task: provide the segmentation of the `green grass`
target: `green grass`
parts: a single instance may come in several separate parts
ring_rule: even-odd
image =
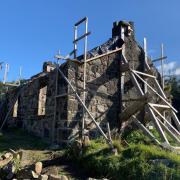
[[[113,143],[118,150],[119,154],[115,155],[112,154],[109,148],[106,144],[102,139],[96,140],[91,141],[91,145],[85,148],[81,153],[77,152],[70,148],[67,150],[66,155],[73,161],[81,168],[84,169],[89,176],[97,178],[105,177],[116,180],[133,179],[133,180],[140,179],[180,179],[180,156],[170,152],[164,150],[159,147],[150,144],[146,145],[136,139],[137,137],[140,138],[139,133],[136,138],[129,137],[128,141],[132,140],[128,147],[123,147],[117,140]],[[160,163],[153,163],[152,160],[160,160],[164,159],[168,160],[168,164]],[[132,143],[133,142],[138,142],[137,144]],[[144,142],[144,139],[141,140]]]
[[[42,150],[48,147],[47,143],[43,142],[42,139],[39,138],[31,135],[24,131],[19,129],[9,129],[9,130],[2,132],[2,134],[0,136],[0,154],[2,154],[4,152],[9,150],[10,148],[14,150],[24,149],[35,150]]]
[[[133,130],[135,131],[127,132],[129,133],[123,135],[123,139],[126,139],[127,142],[131,144],[138,144],[136,143],[141,144],[152,145],[153,143],[151,139],[143,134],[141,130]],[[170,144],[174,146],[178,146],[178,145],[175,140],[174,140],[165,132],[167,138]],[[159,133],[154,129],[153,129],[149,131],[151,131],[151,132],[157,139],[158,140],[161,142],[161,139]]]

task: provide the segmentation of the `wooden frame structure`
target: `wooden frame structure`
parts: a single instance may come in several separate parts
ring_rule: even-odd
[[[150,101],[146,103],[145,107],[152,121],[160,136],[162,142],[159,142],[141,122],[137,120],[136,116],[134,114],[132,117],[136,125],[147,135],[152,139],[153,139],[155,143],[159,144],[164,145],[164,144],[172,149],[178,149],[175,147],[171,146],[166,135],[166,133],[178,144],[180,145],[180,123],[176,115],[177,111],[170,103],[167,98],[164,92],[164,84],[162,84],[162,89],[161,87],[156,77],[157,76],[151,75],[154,73],[153,72],[148,64],[147,59],[147,43],[145,38],[144,41],[144,52],[145,50],[144,72],[141,72],[136,70],[134,70],[129,67],[128,69],[131,79],[139,94],[142,98],[149,91],[151,91],[155,96],[161,100],[158,104],[152,103]],[[174,121],[177,127],[177,129],[173,127],[169,121],[168,121],[164,115],[165,110],[170,112],[171,116],[171,117]],[[122,52],[122,59],[126,65],[128,62],[123,53]],[[155,88],[151,86],[148,82],[149,77],[153,83],[154,86],[155,84]],[[143,91],[143,89],[140,84],[139,81],[144,84],[145,89]],[[164,58],[163,55],[163,49],[162,51],[162,55],[161,59]],[[158,108],[162,110],[161,113],[158,109]],[[153,73],[146,73],[145,72],[151,72]],[[124,32],[123,28],[121,32]],[[162,70],[163,72],[163,67]]]

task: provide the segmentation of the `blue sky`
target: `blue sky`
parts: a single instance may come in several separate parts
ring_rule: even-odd
[[[43,61],[48,60],[54,61],[53,57],[59,48],[63,56],[67,54],[73,49],[72,39],[73,41],[73,24],[77,21],[87,15],[89,19],[89,29],[92,33],[88,40],[88,48],[90,49],[106,41],[111,35],[113,21],[126,20],[134,21],[136,29],[136,37],[141,45],[144,37],[147,37],[149,54],[155,58],[160,55],[160,45],[163,41],[165,48],[165,53],[168,57],[167,63],[173,61],[176,67],[180,66],[180,35],[179,31],[180,25],[180,0],[153,0],[149,1],[143,0],[127,0],[123,1],[119,0],[39,0],[0,0],[0,60],[4,61],[10,64],[10,70],[8,80],[15,80],[18,76],[18,70],[21,65],[23,68],[23,77],[28,78],[41,71],[42,67]],[[0,75],[0,79],[2,79],[3,73],[1,70]]]

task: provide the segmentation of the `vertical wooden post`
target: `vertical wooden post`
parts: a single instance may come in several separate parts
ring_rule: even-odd
[[[9,64],[6,64],[5,66],[5,70],[3,80],[3,84],[5,84],[7,79],[7,77],[9,70]]]
[[[146,70],[147,58],[148,57],[147,54],[147,41],[145,37],[144,39],[144,72]],[[147,93],[147,86],[144,82],[144,93]]]
[[[83,86],[83,101],[86,106],[86,71],[87,65],[86,61],[87,57],[87,36],[85,36],[84,47],[84,67],[83,71],[84,75]],[[84,138],[84,134],[85,122],[85,116],[86,112],[83,106],[83,112],[82,127],[82,138]],[[85,27],[85,34],[89,33],[88,32],[88,19],[86,16]]]
[[[57,65],[55,71],[56,75],[55,76],[55,88],[54,103],[54,117],[52,123],[52,138],[51,142],[54,143],[55,139],[55,126],[57,115],[57,101],[58,87],[58,82],[59,70],[58,69],[59,67],[58,62],[59,64],[59,60],[57,57]],[[60,55],[60,49],[58,52],[58,55]]]
[[[19,86],[21,84],[22,74],[22,67],[20,65],[19,72]]]
[[[75,42],[74,45],[74,59],[78,58],[77,57],[77,42]],[[74,26],[74,42],[77,38],[77,26]]]
[[[121,96],[125,95],[124,94],[124,85],[125,81],[124,83],[125,79],[125,73],[122,73],[121,76]],[[121,26],[121,39],[124,40],[125,40],[125,34],[124,36],[125,30],[123,26]],[[123,44],[121,54],[122,54],[122,58],[125,57],[125,44]]]
[[[162,88],[164,91],[164,64],[163,60],[164,52],[164,46],[162,42],[161,47],[161,76]]]
[[[112,141],[110,129],[109,122],[107,122],[107,125],[108,137],[111,143],[112,143]]]
[[[162,141],[166,142],[168,145],[169,143],[160,125],[153,111],[154,110],[152,110],[150,105],[148,105],[147,108],[149,112],[150,116],[150,117],[154,123],[154,124],[156,127],[156,128],[158,131]]]

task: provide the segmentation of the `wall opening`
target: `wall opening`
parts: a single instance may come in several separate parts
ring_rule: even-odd
[[[46,109],[46,106],[45,108],[46,102],[46,98],[47,90],[47,86],[43,86],[45,87],[40,88],[39,93],[38,108],[38,116],[39,116],[45,115],[46,111],[45,113]]]

